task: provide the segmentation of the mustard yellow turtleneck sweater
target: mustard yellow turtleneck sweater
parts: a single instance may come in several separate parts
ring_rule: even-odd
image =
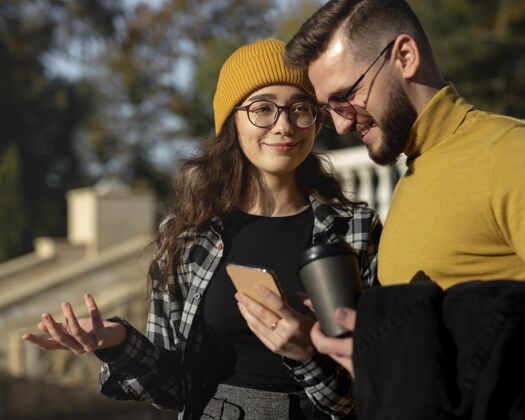
[[[519,120],[476,110],[459,96],[452,86],[447,86],[436,94],[417,118],[404,151],[408,158],[408,171],[396,187],[380,241],[378,266],[380,282],[384,285],[407,283],[416,275],[426,275],[444,288],[469,280],[512,279],[525,280],[525,124]]]

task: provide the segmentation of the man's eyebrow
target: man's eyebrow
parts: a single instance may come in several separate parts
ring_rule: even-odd
[[[329,106],[328,101],[329,101],[333,99],[344,97],[348,97],[349,93],[353,93],[356,91],[356,87],[345,87],[341,89],[333,92],[328,96],[327,102],[323,102],[319,101],[318,102],[321,107]]]
[[[355,91],[356,87],[354,86],[348,86],[341,89],[335,91],[330,94],[328,98],[330,99],[330,98],[346,96],[350,91],[352,88],[352,91]]]

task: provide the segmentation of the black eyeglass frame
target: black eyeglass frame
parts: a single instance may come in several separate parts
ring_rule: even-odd
[[[350,120],[354,120],[356,116],[357,112],[354,107],[348,99],[351,96],[367,74],[381,57],[393,46],[397,38],[397,36],[385,46],[378,55],[369,66],[361,75],[343,94],[339,95],[335,95],[331,96],[328,100],[328,104],[323,106],[322,109],[329,114],[330,111],[332,110],[344,118]],[[352,118],[348,118],[348,116],[341,113],[334,107],[329,102],[347,103],[353,110],[353,114]]]
[[[245,110],[247,114],[248,119],[251,124],[259,128],[266,128],[270,127],[276,123],[280,116],[283,110],[286,110],[287,117],[289,122],[295,127],[300,129],[304,129],[312,127],[318,119],[320,114],[321,114],[319,106],[312,102],[307,101],[303,100],[295,101],[289,105],[281,106],[277,104],[271,100],[265,99],[261,99],[253,102],[247,105],[241,106],[234,108],[234,111]],[[255,124],[250,117],[250,113],[249,108],[254,104],[258,103],[260,102],[268,102],[273,104],[277,108],[277,112],[274,120],[270,123],[263,126]],[[290,115],[290,109],[298,103],[302,105],[302,103],[311,105],[315,112],[312,123],[305,127],[301,127],[295,124],[292,119]]]

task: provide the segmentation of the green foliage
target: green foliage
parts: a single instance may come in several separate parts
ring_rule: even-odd
[[[275,5],[267,0],[203,0],[199,2],[191,1],[167,1],[160,10],[153,11],[143,7],[139,9],[130,24],[117,60],[123,60],[128,64],[123,68],[134,69],[133,82],[131,84],[128,73],[127,93],[134,92],[128,87],[139,85],[146,87],[144,95],[140,97],[141,104],[150,103],[153,97],[157,98],[166,95],[169,102],[157,103],[162,106],[168,103],[172,104],[171,110],[184,119],[196,119],[186,110],[193,107],[197,111],[199,105],[205,108],[203,122],[195,125],[189,122],[189,126],[182,129],[181,134],[201,135],[204,122],[209,121],[209,109],[220,67],[229,54],[243,43],[271,34],[273,30],[269,15]],[[186,84],[181,83],[173,77],[181,63],[191,72]],[[135,34],[133,29],[140,26],[140,35]],[[134,23],[140,20],[140,25]]]
[[[219,72],[224,62],[241,44],[239,40],[231,38],[213,38],[201,44],[195,60],[195,70],[193,77],[191,89],[173,110],[185,120],[185,128],[181,130],[181,134],[200,138],[204,138],[213,133],[214,121],[212,103]]]
[[[420,18],[428,34],[444,79],[452,82],[461,94],[481,109],[515,116],[521,118],[525,118],[525,2],[518,0],[408,0]]]
[[[297,32],[305,20],[313,14],[320,6],[322,2],[318,0],[290,0],[286,2],[286,6],[283,8],[284,12],[279,17],[275,36],[280,39],[287,41]]]
[[[157,175],[149,179],[155,165],[150,152],[160,147],[166,150],[173,150],[173,144],[178,138],[203,139],[213,131],[212,100],[220,67],[228,55],[240,45],[263,36],[271,35],[275,26],[271,18],[275,10],[274,2],[266,0],[208,0],[196,1],[169,0],[156,10],[142,3],[129,14],[116,42],[100,58],[106,70],[97,90],[100,100],[98,109],[84,129],[89,149],[101,172],[115,171],[133,185],[145,185],[156,186],[158,192],[169,191],[170,180],[174,167],[164,176],[164,183]],[[150,171],[144,171],[147,165],[152,167]]]

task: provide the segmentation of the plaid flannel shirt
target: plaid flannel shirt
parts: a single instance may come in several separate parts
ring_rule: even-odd
[[[101,393],[115,399],[132,399],[150,402],[158,408],[178,410],[178,419],[198,419],[198,410],[193,403],[206,388],[205,361],[201,347],[203,340],[203,326],[198,315],[202,298],[223,254],[222,223],[213,223],[206,232],[182,234],[180,239],[183,243],[182,263],[176,267],[176,277],[170,277],[168,289],[164,291],[154,287],[151,295],[146,337],[125,321],[115,318],[126,325],[128,332],[125,342],[118,347],[95,352],[103,362],[101,372]],[[382,226],[378,216],[373,210],[363,206],[348,207],[344,209],[329,207],[310,197],[314,215],[313,244],[334,242],[344,240],[360,253],[361,274],[364,288],[377,284],[377,249]],[[345,416],[354,410],[354,402],[351,389],[351,380],[348,373],[327,356],[318,354],[305,363],[285,364],[291,376],[299,383],[316,406],[326,413],[336,416]]]

